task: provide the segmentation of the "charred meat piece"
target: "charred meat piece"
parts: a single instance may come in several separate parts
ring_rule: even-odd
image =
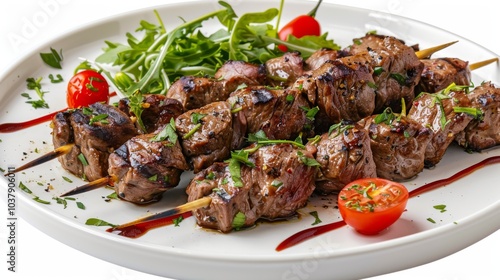
[[[486,82],[475,88],[468,96],[471,101],[471,106],[482,111],[482,118],[472,120],[466,128],[457,134],[455,139],[459,144],[467,149],[474,151],[478,151],[492,147],[500,144],[500,88],[495,87],[491,82]]]
[[[158,135],[156,133],[139,135],[130,139],[112,153],[109,157],[109,175],[116,176],[119,180],[114,183],[115,191],[121,199],[131,202],[139,204],[151,203],[160,199],[164,192],[178,185],[181,173],[189,168],[183,154],[179,141],[175,141]]]
[[[193,167],[195,173],[196,173],[209,166],[214,162],[223,160],[228,158],[233,147],[231,147],[233,139],[233,127],[230,103],[223,101],[209,104],[198,109],[190,110],[179,116],[175,122],[177,131],[181,141],[184,154]]]
[[[213,102],[222,101],[226,100],[233,91],[243,84],[250,85],[257,85],[264,84],[266,79],[266,73],[263,65],[256,65],[240,61],[228,61],[218,70],[213,78],[189,76],[184,76],[172,84],[166,95],[167,97],[179,100],[186,111],[204,106]]]
[[[360,121],[359,124],[365,127],[369,134],[370,144],[374,162],[375,162],[377,176],[383,178],[395,181],[399,181],[411,179],[424,169],[425,152],[428,145],[431,140],[433,133],[431,129],[425,127],[416,121],[405,116],[396,116],[390,109],[379,115],[370,116]]]
[[[451,84],[454,83],[458,85],[469,85],[471,81],[471,73],[467,62],[456,58],[438,58],[434,59],[423,59],[421,60],[424,65],[419,84],[415,87],[415,94],[422,92],[434,93],[444,89]]]
[[[255,86],[253,87],[248,87],[235,91],[228,100],[232,107],[233,112],[235,112],[235,120],[243,122],[247,129],[245,135],[249,133],[255,133],[261,130],[265,132],[266,136],[270,139],[292,139],[298,136],[302,132],[307,135],[312,132],[313,123],[312,118],[308,118],[308,111],[310,107],[304,96],[294,89],[272,89],[262,86]]]
[[[371,57],[371,65],[373,69],[373,76],[375,83],[376,103],[374,113],[381,113],[386,107],[390,107],[396,112],[401,112],[401,100],[404,99],[407,104],[411,104],[414,98],[414,88],[419,82],[424,65],[417,57],[413,48],[404,44],[404,42],[393,37],[372,34],[368,34],[361,38],[354,39],[354,42],[347,51],[352,55],[368,52]]]
[[[175,118],[184,112],[182,105],[177,99],[167,98],[163,95],[155,94],[144,95],[144,99],[141,105],[143,109],[141,116],[142,121],[146,130],[145,133],[152,133],[161,129],[170,122],[170,119]],[[131,110],[130,105],[130,101],[127,97],[119,101],[118,108],[130,116],[136,118],[135,114]],[[141,131],[140,126],[137,130]]]
[[[195,210],[194,215],[199,225],[203,227],[219,230],[225,233],[230,232],[233,228],[233,221],[238,214],[245,221],[239,226],[246,227],[254,225],[257,220],[262,218],[271,220],[290,217],[300,208],[304,206],[315,187],[314,183],[317,168],[303,164],[304,157],[312,159],[312,155],[306,150],[299,149],[289,144],[279,144],[261,147],[248,158],[256,167],[252,167],[242,164],[240,169],[241,179],[241,186],[237,185],[231,175],[228,163],[216,163],[196,175],[187,187],[188,201],[192,201],[209,195],[212,199],[210,206]]]
[[[136,135],[136,130],[133,123],[127,115],[118,109],[110,105],[100,103],[96,103],[84,108],[57,114],[53,120],[53,142],[55,148],[71,143],[75,143],[75,145],[69,154],[58,158],[64,168],[75,175],[91,181],[107,176],[108,164],[108,157],[110,153],[131,138]]]
[[[314,70],[320,67],[326,62],[331,60],[335,60],[342,57],[347,56],[347,52],[342,50],[322,49],[320,49],[312,54],[311,56],[306,59],[305,64],[305,70],[308,71]]]
[[[299,52],[285,52],[282,56],[270,59],[266,61],[265,66],[267,73],[267,78],[271,86],[289,87],[294,83],[297,78],[303,74],[304,68],[304,61]]]
[[[471,108],[471,103],[463,87],[457,87],[443,90],[437,93],[422,93],[416,98],[407,116],[433,131],[433,136],[426,148],[425,157],[425,167],[432,167],[439,163],[451,142],[455,139],[456,134],[460,133],[469,123],[474,118],[470,115],[462,112],[455,112],[455,109],[462,108]]]
[[[328,130],[330,126],[345,120],[357,121],[372,114],[375,107],[375,95],[373,87],[374,83],[372,75],[371,59],[366,53],[353,56],[341,58],[333,61],[329,60],[317,69],[312,71],[310,75],[306,75],[299,78],[293,87],[301,90],[300,91],[307,95],[309,102],[318,106],[319,111],[315,119],[315,127],[318,133],[322,133]]]
[[[319,136],[318,141],[309,141],[308,148],[316,150],[315,157],[320,166],[316,180],[316,190],[326,194],[339,191],[348,183],[357,179],[364,178],[371,178],[377,176],[375,163],[373,159],[368,132],[361,126],[356,123],[350,122],[342,122],[332,126],[331,130]]]

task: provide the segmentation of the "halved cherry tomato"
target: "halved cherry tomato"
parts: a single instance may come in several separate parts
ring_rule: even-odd
[[[109,85],[103,76],[99,73],[93,70],[84,70],[78,73],[70,79],[67,88],[67,103],[69,108],[74,108],[85,107],[97,102],[102,102],[109,103]]]
[[[404,211],[409,197],[408,191],[404,185],[389,180],[378,178],[367,178],[353,181],[347,185],[339,192],[338,199],[338,205],[340,213],[346,224],[352,227],[361,234],[374,235],[387,228],[399,219],[399,218]]]
[[[305,36],[321,36],[321,28],[319,22],[315,19],[315,15],[317,10],[321,4],[322,0],[320,0],[313,10],[311,10],[308,14],[299,16],[295,18],[284,26],[282,28],[278,33],[279,40],[287,41],[289,35],[294,35],[297,39]],[[278,45],[278,47],[281,51],[285,52],[289,49],[284,45]]]

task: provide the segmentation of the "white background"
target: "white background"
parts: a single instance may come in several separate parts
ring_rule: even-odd
[[[77,26],[112,15],[140,8],[181,1],[162,1],[158,0],[142,1],[104,1],[88,0],[84,1],[66,0],[19,0],[15,1],[0,1],[0,78],[9,66],[39,45],[67,32]],[[2,221],[0,231],[0,279],[57,279],[130,280],[142,280],[165,279],[135,271],[100,260],[75,250],[49,237],[21,219],[18,225],[18,273],[8,273],[6,260],[7,248],[7,229]],[[324,0],[329,2],[366,8],[392,13],[423,21],[472,40],[500,55],[500,46],[498,42],[498,10],[488,5],[490,1],[482,0],[471,1],[401,0]],[[498,260],[500,260],[500,230],[490,236],[463,250],[440,260],[424,265],[406,270],[371,278],[369,280],[409,279],[448,280],[477,279],[481,276],[485,279],[498,279]],[[6,206],[2,202],[0,206],[1,220],[5,221]],[[361,269],[363,264],[354,264],[350,269]],[[384,266],[384,260],[374,260],[379,262]],[[14,42],[12,38],[22,38]]]

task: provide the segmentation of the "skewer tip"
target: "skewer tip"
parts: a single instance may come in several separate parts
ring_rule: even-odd
[[[492,63],[497,62],[498,64],[499,58],[497,57],[495,58],[494,58],[478,62],[474,63],[469,65],[469,69],[472,71],[487,65]]]
[[[454,44],[458,42],[458,41],[459,40],[447,43],[433,47],[422,50],[415,52],[416,56],[420,59],[428,58],[434,53],[445,48]]]

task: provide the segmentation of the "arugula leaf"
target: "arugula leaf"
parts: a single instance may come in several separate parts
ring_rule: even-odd
[[[168,139],[168,141],[172,144],[170,145],[175,145],[176,142],[178,137],[176,131],[175,122],[173,118],[169,121],[171,122],[165,126],[161,132],[160,132],[150,139],[150,141],[154,142],[158,142],[163,141]]]

